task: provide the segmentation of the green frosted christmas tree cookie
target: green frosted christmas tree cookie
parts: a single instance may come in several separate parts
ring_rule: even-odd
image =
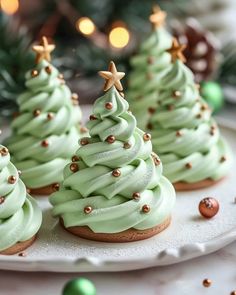
[[[179,190],[188,190],[200,188],[211,185],[220,180],[228,173],[231,163],[232,155],[228,145],[221,135],[218,127],[211,114],[211,110],[199,93],[198,87],[194,82],[193,73],[184,64],[185,59],[182,53],[185,45],[179,45],[176,39],[174,39],[172,46],[168,51],[172,57],[172,62],[167,73],[161,80],[161,85],[158,97],[158,105],[155,111],[152,115],[149,121],[149,126],[152,137],[154,151],[158,152],[163,163],[164,169],[164,174],[175,186]]]
[[[10,155],[8,149],[0,144],[0,218],[0,254],[11,255],[22,251],[29,247],[33,243],[36,238],[36,235],[42,223],[42,214],[35,200],[27,193],[25,185],[19,177],[20,172],[17,169],[10,161]]]
[[[50,62],[50,52],[54,49],[55,45],[49,45],[46,38],[43,36],[43,45],[37,45],[33,46],[33,50],[37,52],[36,67],[31,71],[26,74],[26,90],[23,94],[19,96],[18,101],[20,112],[11,125],[12,129],[12,135],[6,142],[12,154],[12,159],[14,163],[22,172],[22,179],[28,188],[32,190],[32,193],[45,194],[50,194],[53,190],[63,178],[63,168],[70,160],[71,156],[75,152],[79,138],[85,129],[80,127],[81,115],[81,111],[78,105],[77,95],[71,93],[70,89],[66,86],[62,75],[58,71]]]
[[[171,62],[171,56],[166,50],[171,47],[172,38],[165,28],[164,24],[166,13],[157,6],[155,6],[153,13],[150,17],[150,20],[153,26],[152,32],[148,38],[143,41],[137,54],[131,58],[131,62],[132,69],[129,78],[129,87],[127,95],[131,109],[137,119],[138,125],[141,129],[146,130],[147,126],[147,121],[155,106],[158,98],[158,90],[160,86],[160,80],[166,72],[168,66]]]
[[[117,71],[115,65],[111,62],[108,71],[103,71],[99,74],[106,79],[104,90],[106,91],[105,95],[97,99],[93,108],[93,112],[87,125],[90,136],[80,139],[81,145],[73,157],[72,162],[65,167],[64,174],[64,180],[59,191],[50,196],[50,201],[53,206],[53,215],[60,217],[61,222],[66,229],[74,234],[88,239],[111,242],[125,242],[146,239],[162,231],[169,225],[171,213],[175,202],[175,192],[172,185],[162,174],[162,165],[157,155],[152,152],[151,136],[136,127],[136,118],[128,111],[129,105],[119,92],[123,90],[120,81],[124,74]]]

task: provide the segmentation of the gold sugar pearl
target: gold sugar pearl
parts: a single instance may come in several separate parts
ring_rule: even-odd
[[[80,132],[83,133],[87,133],[88,131],[89,130],[85,127],[83,125],[80,129]]]
[[[59,79],[64,79],[64,77],[62,73],[61,72],[58,76]]]
[[[96,116],[92,114],[93,115],[90,115],[89,119],[92,120],[97,120],[97,117]]]
[[[108,142],[110,144],[114,143],[116,139],[115,136],[111,135],[106,138],[106,142]]]
[[[53,119],[54,118],[54,114],[50,112],[50,113],[47,114],[47,118],[49,121]]]
[[[6,147],[4,147],[0,150],[0,154],[3,156],[4,156],[8,155],[9,151]]]
[[[48,74],[51,74],[52,70],[53,69],[49,66],[47,66],[46,65],[45,70]]]
[[[31,73],[31,77],[33,77],[33,78],[39,75],[38,71],[36,70],[32,70]]]
[[[0,205],[4,203],[5,202],[5,198],[4,197],[0,197]]]
[[[78,100],[79,97],[77,93],[72,93],[71,98],[73,100]]]
[[[203,286],[206,287],[210,287],[212,283],[213,282],[209,279],[204,279],[203,282]]]
[[[149,107],[148,110],[149,113],[151,114],[155,113],[156,109],[152,107]]]
[[[8,183],[13,184],[16,182],[16,177],[12,175],[8,177]]]
[[[155,60],[156,59],[152,56],[149,56],[147,59],[147,63],[150,64],[154,64]]]
[[[142,211],[144,213],[149,213],[150,211],[150,206],[146,204],[144,206],[143,204]]]
[[[167,105],[168,112],[169,111],[175,110],[174,109],[174,105]]]
[[[58,191],[60,187],[60,184],[59,183],[56,183],[52,184],[52,187],[53,191]]]
[[[71,162],[76,162],[80,160],[80,159],[77,155],[73,155],[75,156],[72,156],[71,160],[73,161]]]
[[[215,130],[211,129],[210,131],[210,135],[213,136],[215,135]]]
[[[19,176],[23,173],[22,172],[21,170],[18,170],[18,174]]]
[[[90,214],[92,211],[93,210],[91,206],[86,206],[84,209],[84,213],[86,214]]]
[[[131,144],[129,142],[125,142],[123,146],[126,150],[127,149],[131,148]]]
[[[176,130],[176,135],[177,137],[181,137],[182,135],[182,133],[179,129],[177,132]]]
[[[48,140],[44,140],[41,142],[41,146],[44,147],[48,147],[49,145],[49,144]]]
[[[123,92],[119,92],[120,95],[123,99],[124,97],[125,96]]]
[[[73,163],[71,164],[70,165],[70,170],[74,173],[78,171],[79,169],[79,168],[78,164],[74,163]]]
[[[28,255],[24,252],[22,252],[17,255],[20,257],[26,257]]]
[[[223,155],[220,159],[221,164],[222,163],[226,161],[228,159],[224,156]]]
[[[201,110],[204,111],[208,109],[208,106],[206,104],[202,104],[201,106]]]
[[[147,133],[146,132],[143,136],[144,141],[148,141],[151,140],[151,134]]]
[[[33,113],[34,117],[40,116],[39,115],[41,114],[41,110],[40,109],[36,109],[36,111],[35,109]]]
[[[159,166],[161,164],[161,160],[159,158],[155,157],[153,157],[154,162],[155,166]]]
[[[180,98],[181,96],[181,92],[177,90],[173,91],[173,97],[176,98]]]
[[[112,176],[117,177],[118,177],[122,174],[121,173],[119,169],[116,169],[112,171]]]
[[[31,189],[27,188],[26,191],[29,195],[31,193]]]
[[[107,102],[106,104],[105,102],[105,107],[107,110],[111,110],[113,107],[113,106],[112,102]]]
[[[80,140],[80,144],[83,146],[89,144],[89,140],[87,138],[83,138],[81,139]]]
[[[190,163],[186,163],[185,166],[187,169],[191,169],[192,168],[192,164]]]
[[[134,192],[132,196],[133,199],[137,201],[138,200],[140,199],[140,193],[138,192]]]

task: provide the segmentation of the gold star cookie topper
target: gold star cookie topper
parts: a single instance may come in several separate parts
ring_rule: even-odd
[[[104,91],[106,91],[108,90],[114,85],[118,91],[122,91],[123,89],[123,87],[120,81],[125,75],[125,73],[123,72],[118,72],[116,68],[115,64],[112,60],[109,65],[108,71],[100,71],[98,72],[100,76],[106,80],[104,87]]]
[[[183,52],[186,47],[186,45],[184,44],[179,44],[179,43],[176,38],[173,38],[172,45],[172,47],[166,51],[171,54],[171,59],[173,63],[178,59],[182,61],[184,64],[186,61],[186,59],[183,53]]]
[[[154,5],[153,7],[153,11],[149,18],[149,19],[153,26],[153,28],[158,28],[163,26],[165,22],[166,16],[166,12],[161,10],[159,6],[158,5]]]
[[[50,53],[55,49],[55,45],[53,44],[48,44],[48,41],[46,37],[44,35],[42,38],[41,45],[33,45],[32,47],[33,51],[37,53],[36,58],[36,63],[39,63],[40,61],[45,59],[46,60],[49,62],[51,61],[51,55]]]

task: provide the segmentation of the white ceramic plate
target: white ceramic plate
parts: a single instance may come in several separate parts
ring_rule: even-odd
[[[42,227],[37,240],[33,246],[26,250],[27,257],[11,256],[0,256],[0,269],[27,271],[81,272],[89,271],[119,271],[145,268],[155,266],[172,264],[213,252],[236,240],[236,205],[233,200],[236,196],[236,178],[235,174],[236,168],[235,162],[228,177],[220,183],[210,188],[202,190],[191,192],[178,193],[177,197],[178,201],[174,212],[171,226],[162,233],[148,240],[137,242],[121,244],[116,244],[93,242],[78,238],[68,233],[61,228],[57,220],[52,218],[50,212],[50,206],[46,198],[38,198],[39,203],[44,212],[44,218]],[[221,207],[220,211],[215,218],[208,220],[201,218],[198,212],[198,204],[201,199],[208,196],[212,196],[219,200]],[[228,128],[222,128],[222,133],[230,143],[234,152],[236,149],[236,132]]]

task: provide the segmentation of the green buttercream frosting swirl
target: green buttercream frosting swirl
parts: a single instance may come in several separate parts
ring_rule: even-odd
[[[225,140],[221,137],[217,124],[211,115],[211,110],[200,95],[198,89],[194,83],[194,78],[192,73],[181,61],[177,60],[174,64],[170,66],[169,71],[162,79],[158,98],[157,107],[149,122],[151,127],[152,139],[154,151],[158,152],[163,163],[164,169],[164,175],[174,183],[181,181],[191,183],[197,182],[209,178],[215,180],[219,179],[226,175],[230,167],[232,155],[229,147]]]
[[[116,233],[132,228],[143,230],[153,227],[161,223],[170,216],[175,202],[175,193],[171,184],[162,174],[162,165],[152,151],[152,145],[150,140],[144,141],[144,132],[136,127],[136,119],[128,110],[129,106],[126,100],[122,97],[113,86],[107,93],[95,102],[93,110],[93,118],[87,124],[90,136],[81,140],[87,144],[82,144],[76,153],[75,162],[67,165],[64,171],[64,181],[59,191],[53,194],[50,198],[53,208],[53,215],[62,217],[66,227],[77,226],[87,226],[95,233]],[[146,213],[142,212],[142,206],[150,205],[150,212]],[[111,135],[115,137],[114,143],[108,143],[107,138]],[[84,211],[84,207],[92,207],[92,212],[88,214]],[[140,194],[140,200],[132,199],[135,192]],[[116,177],[112,174],[117,168],[120,175]],[[71,164],[77,165],[76,171],[71,171]],[[111,110],[104,107],[108,103],[112,104]],[[155,158],[159,163],[155,166]]]
[[[0,177],[1,181],[0,186],[0,194],[1,198],[0,207],[0,251],[3,251],[19,242],[25,241],[33,237],[38,231],[42,222],[42,214],[35,200],[26,192],[26,188],[21,179],[19,179],[18,171],[14,165],[10,161],[10,157],[9,153],[6,155],[0,154]],[[10,176],[15,176],[15,182],[10,184],[8,180]],[[5,147],[0,144],[0,150]]]
[[[12,160],[17,167],[22,171],[22,179],[28,187],[33,188],[43,187],[63,180],[63,168],[68,162],[77,147],[78,139],[80,137],[79,124],[82,115],[79,107],[72,104],[71,96],[71,92],[59,75],[59,71],[45,60],[43,60],[35,68],[38,74],[33,77],[30,71],[26,75],[26,86],[27,90],[18,98],[18,102],[20,110],[19,116],[15,118],[12,124],[12,136],[6,142],[12,154]],[[42,144],[43,140],[47,140],[47,147]]]
[[[129,88],[127,96],[130,104],[131,109],[137,119],[139,127],[145,130],[146,128],[147,121],[149,117],[148,109],[154,106],[156,102],[161,79],[166,72],[171,60],[171,55],[165,51],[171,47],[172,39],[171,37],[164,27],[160,27],[153,30],[149,37],[143,41],[137,54],[131,58],[131,62],[132,70],[129,77]]]

